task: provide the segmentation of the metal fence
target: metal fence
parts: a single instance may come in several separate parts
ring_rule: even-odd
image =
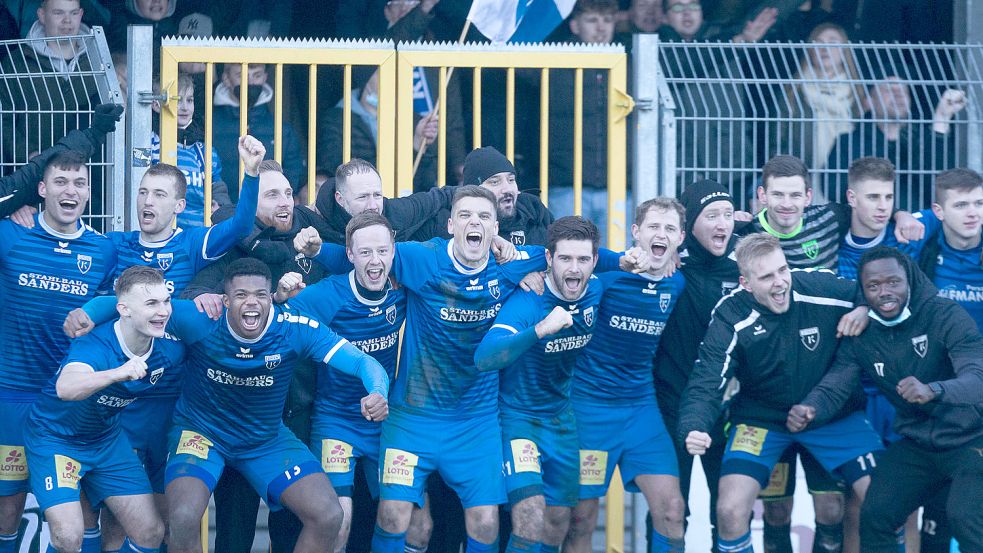
[[[93,106],[106,102],[123,103],[119,85],[102,29],[96,26],[89,33],[76,36],[0,41],[0,173],[7,175],[23,165],[33,156],[54,144],[70,130],[88,127]],[[89,165],[92,195],[85,216],[87,223],[100,230],[122,230],[124,221],[123,168],[124,145],[122,132],[109,134],[101,152],[94,155]]]
[[[792,154],[804,159],[809,167],[816,201],[845,201],[849,162],[865,155],[890,158],[897,168],[896,206],[907,209],[920,209],[931,204],[933,176],[944,169],[963,166],[979,170],[983,164],[983,109],[983,49],[979,45],[881,44],[786,44],[680,43],[658,42],[636,50],[635,67],[658,67],[653,83],[635,82],[650,91],[645,105],[658,117],[655,147],[660,154],[651,179],[656,179],[659,191],[673,193],[700,178],[714,179],[729,187],[744,209],[754,209],[753,200],[763,164],[776,154]]]

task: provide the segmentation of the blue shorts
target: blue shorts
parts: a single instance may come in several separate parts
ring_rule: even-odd
[[[161,397],[140,398],[122,410],[121,419],[122,427],[145,469],[154,493],[163,494],[165,489],[165,481],[164,477],[168,451],[168,435],[171,428],[172,416],[177,398]]]
[[[23,431],[31,408],[38,395],[6,391],[1,392],[3,397],[0,401],[0,408],[3,412],[3,420],[0,424],[0,497],[14,495],[29,491],[29,468],[25,451]]]
[[[721,475],[742,474],[756,479],[763,489],[768,486],[772,469],[789,446],[798,443],[811,453],[823,468],[837,476],[842,477],[849,485],[872,472],[875,454],[884,449],[879,436],[873,430],[861,412],[857,411],[843,418],[816,428],[794,433],[743,424],[734,424],[723,458]]]
[[[184,425],[175,425],[169,436],[169,450],[171,454],[168,460],[165,475],[166,484],[180,477],[193,477],[201,480],[212,492],[227,463],[242,474],[273,511],[282,509],[279,500],[283,492],[292,484],[307,475],[321,473],[320,465],[311,452],[294,434],[281,423],[277,435],[265,443],[245,451],[232,454],[201,433]]]
[[[506,493],[502,469],[501,432],[497,413],[474,417],[455,419],[442,419],[391,411],[382,426],[380,458],[383,462],[380,471],[380,498],[386,500],[398,500],[412,502],[422,507],[426,480],[435,470],[458,495],[464,508],[487,505],[498,505],[506,502]]]
[[[901,436],[895,432],[893,426],[896,414],[896,409],[884,395],[876,387],[870,388],[865,386],[866,405],[865,409],[866,417],[877,434],[880,435],[885,445],[901,440]]]
[[[548,418],[535,415],[502,411],[501,418],[505,480],[509,502],[513,505],[524,499],[543,494],[547,505],[573,507],[577,505],[579,489],[579,459],[576,423],[572,408],[554,417]]]
[[[151,494],[152,490],[145,472],[124,434],[120,432],[114,436],[94,443],[84,444],[59,438],[38,436],[35,432],[42,431],[29,426],[24,432],[32,492],[36,497],[42,511],[60,504],[79,501],[82,490],[96,510],[107,497]]]
[[[846,493],[846,485],[843,480],[832,475],[816,460],[814,456],[800,444],[794,444],[785,451],[773,468],[768,485],[759,492],[759,498],[766,502],[771,501],[780,501],[794,497],[796,488],[797,476],[797,459],[801,462],[804,472],[809,493],[813,495],[832,493]]]
[[[634,405],[620,406],[582,401],[574,401],[574,408],[578,430],[580,455],[580,499],[595,499],[606,495],[615,466],[619,467],[625,489],[632,492],[640,491],[634,480],[638,475],[669,475],[678,477],[678,466],[674,444],[666,429],[659,409],[653,396],[650,402]]]
[[[338,416],[332,417],[315,416],[311,436],[311,450],[320,461],[322,470],[326,473],[338,496],[351,498],[353,490],[356,466],[362,466],[370,493],[375,500],[379,495],[379,461],[381,424],[364,420],[356,421]]]

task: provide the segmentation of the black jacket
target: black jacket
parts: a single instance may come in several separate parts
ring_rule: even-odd
[[[803,402],[816,408],[816,419],[812,424],[828,419],[843,403],[849,391],[859,386],[860,370],[864,371],[897,410],[894,426],[895,432],[928,448],[945,449],[960,447],[983,436],[983,340],[973,319],[954,301],[938,296],[936,287],[906,257],[905,264],[911,285],[909,306],[911,317],[891,328],[873,320],[863,335],[844,340],[833,366],[820,384]],[[922,405],[907,402],[896,391],[897,382],[911,375],[926,385],[938,381],[943,391],[941,397]]]
[[[802,401],[822,379],[832,364],[837,347],[836,328],[841,317],[853,309],[857,288],[855,282],[837,278],[830,272],[792,271],[792,302],[787,313],[777,315],[758,304],[750,292],[740,288],[722,300],[715,309],[695,366],[684,393],[677,436],[682,443],[690,431],[710,432],[719,415],[728,381],[735,376],[739,382],[739,390],[730,405],[730,421],[783,430],[789,409]],[[846,415],[862,405],[858,386],[853,401],[847,403],[836,415]]]
[[[739,271],[733,257],[733,248],[736,238],[732,238],[726,255],[717,257],[708,252],[695,240],[689,240],[682,255],[682,271],[686,279],[686,285],[664,329],[654,363],[655,386],[658,403],[663,413],[674,413],[671,423],[674,430],[683,393],[699,355],[699,346],[709,326],[714,306],[724,297],[738,287]]]

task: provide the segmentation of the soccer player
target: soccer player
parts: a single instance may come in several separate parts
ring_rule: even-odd
[[[600,276],[605,291],[598,315],[598,328],[583,355],[577,359],[572,396],[578,431],[580,478],[579,499],[563,549],[575,553],[588,553],[591,549],[591,536],[596,525],[599,498],[606,493],[615,467],[619,466],[626,489],[643,493],[653,516],[654,535],[649,549],[653,552],[682,552],[684,505],[679,487],[678,470],[673,443],[664,425],[655,400],[652,363],[662,331],[684,286],[683,274],[670,275],[675,269],[674,258],[683,237],[684,209],[676,200],[656,197],[637,206],[632,232],[635,243],[652,260],[647,273],[608,272]]]
[[[543,295],[530,291],[517,291],[508,299],[475,353],[475,362],[479,371],[502,370],[499,395],[506,486],[511,507],[512,530],[507,552],[531,551],[540,545],[546,551],[558,551],[569,526],[571,509],[576,505],[578,494],[578,449],[576,427],[570,396],[573,366],[577,357],[592,339],[602,290],[601,280],[592,277],[598,254],[599,234],[594,224],[580,217],[570,216],[555,221],[548,229],[546,251],[548,267]]]
[[[811,453],[826,471],[835,472],[845,480],[862,501],[875,455],[883,446],[859,410],[859,394],[828,424],[798,433],[786,432],[785,421],[799,412],[802,399],[817,385],[830,366],[837,346],[838,326],[841,317],[854,308],[855,287],[851,281],[839,279],[827,272],[791,272],[778,239],[763,232],[744,237],[734,251],[741,274],[741,286],[718,304],[700,350],[700,356],[684,394],[678,432],[692,455],[702,455],[712,443],[708,433],[719,416],[728,381],[735,376],[741,385],[730,406],[731,435],[723,458],[717,508],[720,553],[751,551],[749,521],[754,500],[769,481],[772,469],[788,446],[798,443]]]
[[[395,251],[394,232],[387,219],[375,211],[365,211],[351,218],[346,228],[347,257],[355,266],[351,272],[334,276],[304,288],[299,274],[289,273],[280,280],[275,300],[280,301],[302,289],[296,297],[289,299],[288,306],[314,318],[378,361],[392,380],[395,375],[400,331],[406,316],[406,297],[403,288],[393,288],[390,276]],[[339,497],[344,517],[335,550],[343,551],[348,541],[353,507],[352,499],[356,468],[362,468],[373,498],[378,498],[380,436],[381,426],[378,421],[368,420],[362,414],[361,402],[377,402],[386,399],[380,396],[361,397],[357,380],[320,365],[317,377],[317,393],[315,398],[311,447]]]
[[[498,234],[495,196],[478,186],[462,186],[456,190],[447,230],[454,236],[450,241],[437,238],[425,243],[399,243],[393,265],[395,276],[407,290],[407,321],[400,364],[392,399],[392,411],[381,432],[381,499],[372,550],[378,553],[402,553],[413,504],[422,506],[426,476],[437,470],[461,498],[465,511],[468,540],[467,550],[472,553],[493,551],[498,531],[498,505],[506,501],[497,399],[498,372],[478,372],[474,364],[475,349],[509,295],[528,272],[545,269],[545,257],[541,246],[520,251],[521,259],[501,266],[490,255],[491,239]]]
[[[228,266],[224,299],[226,310],[217,322],[199,311],[192,301],[176,300],[167,330],[184,341],[189,350],[184,385],[174,413],[166,475],[169,525],[168,547],[171,552],[188,553],[199,550],[199,524],[215,484],[227,464],[242,473],[273,510],[288,508],[304,523],[294,551],[301,552],[329,550],[337,537],[342,515],[334,491],[309,449],[284,426],[281,416],[294,366],[302,358],[315,359],[339,370],[359,377],[369,394],[388,395],[388,377],[378,363],[316,320],[272,306],[272,278],[265,263],[245,257]],[[105,319],[103,301],[93,301],[87,306],[96,321]],[[385,416],[385,402],[362,414],[375,420]]]
[[[80,495],[83,490],[94,506],[104,505],[115,514],[128,538],[122,547],[130,553],[157,552],[164,534],[164,526],[156,508],[147,475],[120,424],[124,409],[160,382],[184,360],[184,344],[163,332],[171,313],[170,295],[162,275],[157,269],[136,265],[122,273],[115,284],[119,321],[102,325],[73,342],[59,372],[46,386],[31,410],[25,429],[25,442],[31,486],[49,525],[51,540],[50,552],[75,553],[82,548],[84,528]]]
[[[966,312],[950,299],[937,297],[937,290],[909,259],[896,250],[882,246],[866,253],[860,261],[861,288],[871,309],[872,323],[864,334],[842,342],[834,366],[817,388],[803,400],[804,410],[794,423],[807,428],[830,419],[847,399],[863,370],[897,409],[895,429],[902,437],[881,454],[861,512],[861,549],[866,553],[897,552],[896,530],[913,510],[934,496],[951,481],[946,512],[962,551],[983,551],[983,512],[979,508],[979,492],[983,487],[983,362],[983,338]]]
[[[44,211],[34,216],[35,224],[30,230],[7,220],[0,221],[0,319],[0,402],[4,416],[0,431],[0,449],[10,460],[0,472],[0,553],[12,553],[28,488],[28,469],[24,455],[23,427],[28,411],[41,391],[60,366],[69,344],[60,327],[68,312],[94,296],[97,290],[110,288],[116,263],[116,254],[111,241],[79,221],[90,195],[88,169],[80,154],[64,151],[53,157],[45,169],[37,191],[44,199]],[[85,547],[98,546],[98,529],[93,515],[86,522],[91,531]]]

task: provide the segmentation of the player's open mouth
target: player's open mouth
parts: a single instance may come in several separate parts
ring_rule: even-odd
[[[249,311],[243,311],[241,315],[242,326],[248,330],[253,330],[258,328],[260,319],[260,311],[251,310]]]
[[[788,289],[784,287],[781,291],[775,292],[771,294],[772,300],[777,304],[783,304],[787,301],[788,297]]]
[[[466,241],[469,246],[473,248],[477,248],[480,247],[482,241],[482,237],[481,233],[477,232],[469,232],[466,236]]]
[[[146,223],[150,223],[155,219],[156,215],[152,210],[146,209],[141,212],[141,221]]]
[[[651,244],[651,251],[652,255],[658,258],[663,256],[667,252],[668,246],[666,243],[657,241]]]
[[[58,202],[59,207],[66,210],[73,210],[77,208],[80,203],[76,200],[65,199]]]
[[[514,204],[515,198],[512,194],[506,194],[499,200],[499,204],[504,207],[510,207]]]
[[[167,320],[166,317],[162,319],[150,319],[149,324],[154,330],[162,330],[165,328]]]
[[[367,269],[366,274],[368,278],[372,281],[378,281],[383,277],[384,271],[381,267],[380,269]]]
[[[716,234],[712,235],[711,240],[712,245],[716,248],[722,248],[726,245],[727,235],[722,233],[720,234]]]
[[[880,302],[878,305],[879,310],[883,312],[893,312],[898,308],[899,304],[898,300],[892,299],[888,299]]]
[[[276,219],[282,222],[289,222],[290,218],[290,214],[291,215],[289,211],[280,211],[282,212],[278,212],[274,215],[275,219]]]
[[[564,286],[567,291],[576,292],[580,290],[581,284],[584,280],[580,277],[569,276],[564,278],[563,282]]]

